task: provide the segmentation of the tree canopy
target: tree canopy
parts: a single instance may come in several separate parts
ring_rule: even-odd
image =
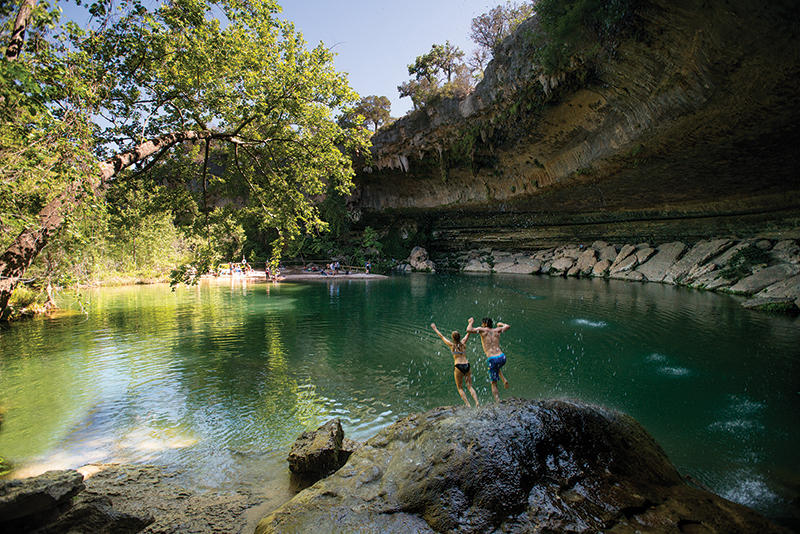
[[[491,54],[497,50],[503,39],[512,33],[521,22],[534,14],[534,2],[528,2],[518,3],[509,1],[504,4],[499,5],[487,12],[472,19],[470,38],[478,45],[479,49]]]
[[[373,131],[377,131],[380,126],[387,123],[391,120],[390,109],[391,111],[391,103],[388,97],[384,96],[370,95],[362,98],[354,108],[346,115],[346,119],[365,126],[373,125]]]
[[[78,207],[104,202],[106,189],[113,183],[148,176],[153,186],[179,186],[190,193],[207,224],[212,213],[222,208],[257,211],[261,227],[271,231],[274,259],[297,235],[326,229],[315,202],[325,191],[347,192],[352,184],[351,154],[367,152],[368,134],[361,129],[338,123],[334,114],[359,102],[344,74],[335,71],[332,52],[321,43],[310,49],[291,23],[275,17],[281,9],[274,0],[173,0],[153,5],[131,0],[115,3],[99,0],[88,8],[93,16],[88,29],[61,19],[59,7],[32,0],[24,0],[19,11],[0,10],[6,53],[0,63],[0,238],[5,251],[0,258],[0,311],[5,307],[11,290],[34,259]],[[195,247],[195,256],[213,257],[214,243],[206,224],[205,250]],[[20,15],[23,20],[27,38],[19,40]],[[173,212],[179,212],[181,200],[173,195]],[[208,193],[213,189],[222,192],[214,197]]]
[[[398,90],[401,97],[411,97],[415,108],[419,108],[433,98],[441,96],[454,96],[463,97],[473,89],[473,81],[470,75],[469,69],[463,62],[464,52],[446,40],[445,44],[433,44],[429,52],[417,57],[414,63],[408,65],[408,73],[415,78],[399,85]]]

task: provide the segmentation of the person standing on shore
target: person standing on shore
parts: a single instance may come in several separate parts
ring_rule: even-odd
[[[468,407],[471,407],[463,387],[463,382],[466,381],[467,387],[475,402],[476,408],[479,404],[476,393],[472,385],[472,381],[470,365],[465,355],[465,345],[469,337],[468,333],[462,340],[459,331],[453,331],[451,335],[451,340],[446,339],[437,328],[434,322],[430,324],[434,331],[451,350],[454,360],[454,377],[459,395]]]
[[[474,318],[470,317],[468,321],[467,333],[479,333],[481,337],[482,347],[487,357],[487,361],[491,384],[492,393],[496,402],[499,402],[499,390],[497,386],[498,379],[502,380],[505,388],[509,388],[509,383],[502,373],[501,368],[506,364],[506,357],[499,345],[499,335],[509,329],[510,325],[500,322],[494,328],[492,319],[487,317],[482,319],[482,327],[473,328]]]

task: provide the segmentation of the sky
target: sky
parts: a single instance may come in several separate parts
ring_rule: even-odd
[[[296,30],[302,32],[310,48],[315,47],[320,41],[337,54],[335,61],[337,70],[348,73],[351,86],[362,96],[375,95],[388,97],[392,102],[391,115],[399,118],[412,108],[411,98],[400,98],[396,87],[410,78],[407,67],[416,57],[429,51],[432,45],[449,41],[463,50],[466,59],[476,45],[469,39],[471,19],[504,2],[500,0],[278,0],[283,8],[282,17],[295,23]],[[60,2],[66,18],[84,24],[89,18],[88,13],[71,2]],[[145,4],[158,2],[154,0]]]
[[[351,86],[362,96],[372,95],[387,96],[392,102],[392,117],[400,117],[413,107],[410,98],[399,98],[396,86],[409,79],[407,67],[418,56],[429,51],[433,43],[444,43],[447,39],[467,53],[476,47],[469,38],[471,19],[503,2],[497,0],[282,0],[283,17],[294,22],[297,30],[302,32],[310,48],[321,42],[338,54],[335,60],[337,70],[348,72]]]

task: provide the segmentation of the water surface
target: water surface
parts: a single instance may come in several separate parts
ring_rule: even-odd
[[[433,320],[443,332],[465,328],[467,318],[489,316],[513,325],[501,340],[509,360],[504,370],[513,387],[500,396],[575,398],[616,408],[633,415],[655,436],[677,467],[726,497],[779,518],[794,514],[800,476],[797,468],[800,343],[800,320],[743,310],[736,298],[660,285],[511,275],[497,276],[417,275],[370,281],[330,281],[300,285],[213,284],[170,291],[166,286],[111,287],[82,294],[81,301],[88,313],[15,323],[0,330],[0,406],[7,413],[0,435],[0,455],[16,464],[18,475],[108,461],[164,464],[190,473],[200,488],[219,489],[272,484],[288,492],[285,456],[297,433],[339,416],[349,437],[362,440],[408,413],[461,402],[454,387],[451,354],[428,327]],[[467,354],[475,370],[475,384],[481,403],[492,400],[478,338],[468,342]]]

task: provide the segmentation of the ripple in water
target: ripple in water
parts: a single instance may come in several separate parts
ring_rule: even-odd
[[[692,374],[690,370],[683,367],[666,366],[659,368],[659,372],[664,375],[674,377],[683,377],[688,376]]]
[[[646,357],[647,361],[660,363],[662,362],[666,362],[668,358],[664,355],[659,353],[653,353]]]
[[[587,319],[580,318],[578,319],[573,319],[572,323],[579,326],[585,326],[593,328],[602,328],[607,326],[607,323],[604,321],[594,321]]]

